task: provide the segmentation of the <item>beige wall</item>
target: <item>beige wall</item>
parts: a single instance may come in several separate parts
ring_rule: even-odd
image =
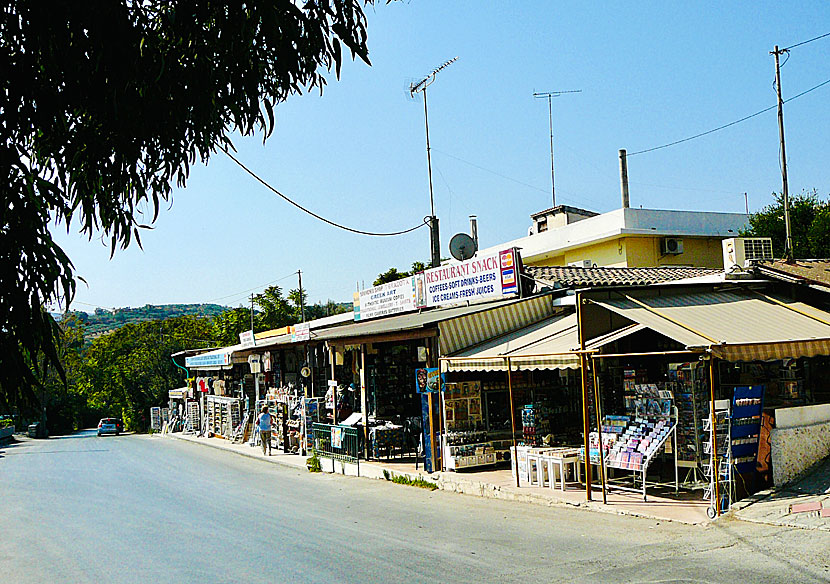
[[[563,252],[538,261],[525,261],[526,265],[549,266],[564,266],[571,262],[588,260],[600,267],[644,267],[667,266],[687,266],[717,268],[723,268],[721,238],[683,238],[684,253],[675,255],[661,255],[660,248],[661,236],[622,236],[612,240],[586,245]]]

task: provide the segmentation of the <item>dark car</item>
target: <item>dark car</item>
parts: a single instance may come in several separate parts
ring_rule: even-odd
[[[123,422],[117,418],[105,418],[100,420],[97,429],[97,435],[100,436],[106,433],[115,434],[116,436],[123,432]]]
[[[34,438],[47,438],[48,434],[45,424],[41,422],[36,422],[29,425],[27,429],[27,433],[29,437]]]

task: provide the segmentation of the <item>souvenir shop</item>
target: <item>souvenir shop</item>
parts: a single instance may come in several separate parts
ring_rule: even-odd
[[[597,420],[586,444],[596,477],[610,485],[617,470],[633,471],[632,485],[641,488],[645,498],[647,486],[672,484],[698,490],[709,503],[710,517],[727,511],[733,501],[772,484],[775,466],[790,467],[795,461],[773,458],[770,445],[775,426],[797,408],[830,402],[824,375],[830,366],[830,314],[761,286],[734,285],[717,289],[694,287],[618,291],[598,290],[582,292],[580,320],[585,338],[614,338],[601,349],[586,356],[589,369],[585,385],[587,418]]]
[[[525,454],[533,449],[551,449],[557,446],[579,444],[582,430],[581,393],[578,355],[571,351],[578,344],[576,316],[571,312],[560,311],[558,314],[442,359],[443,383],[442,401],[445,431],[443,437],[444,469],[459,470],[490,466],[513,459],[511,452],[518,452],[524,470]]]

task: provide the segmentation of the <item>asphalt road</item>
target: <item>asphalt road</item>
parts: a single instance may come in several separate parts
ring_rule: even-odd
[[[781,528],[724,520],[705,528],[564,508],[494,501],[352,477],[313,475],[189,443],[143,436],[97,437],[91,431],[68,437],[24,442],[0,448],[0,582],[195,583],[348,582],[595,582],[599,583],[772,582],[830,582],[830,533]]]

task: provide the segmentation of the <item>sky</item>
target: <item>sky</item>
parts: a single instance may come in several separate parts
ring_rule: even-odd
[[[552,206],[548,101],[534,98],[534,92],[573,91],[552,100],[556,202],[604,213],[621,207],[618,149],[627,149],[632,207],[732,212],[761,210],[781,188],[778,124],[775,109],[706,136],[650,152],[634,154],[723,126],[775,105],[773,46],[788,47],[830,33],[829,2],[583,2],[454,0],[410,0],[367,8],[371,66],[347,60],[338,79],[331,73],[324,91],[293,96],[276,108],[276,130],[264,145],[261,136],[233,138],[240,160],[280,192],[327,219],[362,231],[393,232],[416,226],[430,213],[423,100],[410,98],[408,87],[454,56],[459,59],[438,74],[428,91],[435,211],[440,220],[442,256],[447,257],[450,236],[469,231],[469,214],[477,215],[480,246],[486,248],[527,235],[531,214]],[[373,237],[346,233],[306,214],[274,195],[221,153],[192,169],[186,188],[177,189],[151,229],[142,234],[143,249],[133,244],[110,259],[108,245],[60,225],[52,231],[82,278],[72,308],[78,310],[173,303],[215,303],[237,307],[270,284],[296,289],[298,269],[310,301],[350,302],[354,293],[391,267],[406,271],[414,261],[430,261],[428,229],[394,237]],[[784,105],[789,193],[815,189],[824,197],[830,194],[830,83]],[[782,89],[784,100],[830,80],[830,36],[792,48],[782,59]]]

